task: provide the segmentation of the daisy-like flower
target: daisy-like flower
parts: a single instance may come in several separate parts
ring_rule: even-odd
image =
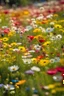
[[[54,63],[55,61],[55,59],[50,59],[50,63]]]
[[[53,36],[49,39],[52,41],[56,40],[56,38],[57,37]]]
[[[14,90],[15,89],[14,85],[12,85],[6,84],[8,85],[4,85],[5,90]]]
[[[61,33],[60,35],[59,33],[56,37],[56,39],[60,40],[62,37]]]
[[[60,58],[58,57],[56,57],[54,58],[55,62],[59,62],[60,60]]]
[[[20,68],[16,65],[14,65],[12,66],[7,68],[12,72],[14,72],[18,70]]]
[[[34,49],[39,51],[41,48],[41,46],[37,44],[37,45],[34,46]]]
[[[31,64],[32,60],[30,58],[28,59],[27,57],[26,59],[22,59],[25,64]]]
[[[3,40],[3,42],[7,42],[9,39],[6,37],[4,37]]]
[[[46,29],[46,33],[47,31],[48,33],[53,31],[55,29],[50,27]]]
[[[53,75],[53,80],[56,81],[62,81],[63,77],[60,75],[55,75],[54,77]]]
[[[43,60],[42,58],[39,63],[41,66],[45,66],[49,64],[50,61],[45,59]]]
[[[30,69],[37,72],[41,71],[40,70],[40,68],[36,66],[34,66]]]

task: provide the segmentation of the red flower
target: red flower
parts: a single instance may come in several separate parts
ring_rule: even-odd
[[[4,10],[4,14],[9,14],[9,10]]]
[[[29,40],[33,40],[34,38],[34,36],[27,36]]]
[[[40,39],[39,42],[42,43],[46,41],[44,39]]]
[[[55,69],[59,72],[64,72],[64,67],[58,67]]]
[[[50,69],[46,72],[48,73],[46,74],[53,75],[57,73],[57,69]]]
[[[9,28],[5,28],[7,29],[4,29],[4,33],[7,34],[9,33]]]

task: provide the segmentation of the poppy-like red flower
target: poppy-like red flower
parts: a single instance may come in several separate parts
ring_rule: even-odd
[[[28,39],[33,40],[34,38],[34,36],[28,36],[27,35]]]
[[[4,14],[9,14],[9,10],[4,10]]]
[[[57,73],[57,69],[49,69],[47,72],[47,74],[51,75],[55,75]]]
[[[42,43],[46,41],[44,39],[40,39],[39,42]]]
[[[64,72],[64,67],[58,67],[56,68],[58,72]]]
[[[21,23],[17,21],[13,24],[15,24],[15,26],[19,26],[20,24]]]
[[[64,4],[64,0],[60,0],[60,4]]]
[[[3,30],[5,34],[8,34],[9,32],[9,28],[6,28]]]

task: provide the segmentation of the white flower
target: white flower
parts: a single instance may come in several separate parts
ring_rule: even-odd
[[[57,37],[53,36],[49,39],[53,41],[57,39],[55,38]]]
[[[49,18],[52,18],[53,16],[53,14],[48,15],[45,17]]]
[[[40,50],[41,48],[41,46],[37,44],[37,45],[34,46],[35,51],[36,50]]]
[[[12,66],[7,68],[12,72],[14,72],[18,70],[20,68],[16,65],[14,65]]]
[[[59,62],[60,60],[60,58],[58,57],[53,58],[55,59],[55,62]]]
[[[31,50],[27,52],[31,53],[34,53],[36,51],[33,50]]]
[[[13,49],[14,53],[16,51],[21,51],[17,48]]]
[[[56,37],[56,39],[60,40],[62,37],[62,35],[58,34]]]
[[[31,70],[39,72],[40,70],[40,68],[35,66],[34,65],[31,69]]]
[[[23,43],[19,42],[18,41],[17,45],[21,45]]]
[[[54,63],[55,61],[55,59],[50,59],[50,63]]]
[[[30,59],[22,59],[25,64],[31,64],[32,60]]]
[[[6,84],[8,85],[4,85],[4,88],[7,90],[14,90],[16,88],[12,85]]]
[[[11,91],[10,94],[15,94],[15,91]]]
[[[28,57],[26,56],[22,56],[22,59],[26,59]]]
[[[62,76],[58,75],[54,75],[56,76],[53,76],[53,80],[57,81],[61,81],[62,80]]]

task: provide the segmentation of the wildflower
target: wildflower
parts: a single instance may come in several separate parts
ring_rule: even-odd
[[[22,59],[25,65],[26,64],[31,64],[32,60],[29,58],[30,59],[24,58],[26,59]]]
[[[26,50],[27,49],[23,46],[19,46],[18,48],[21,52],[25,52]]]
[[[54,75],[53,78],[54,81],[62,81],[63,77],[59,75]]]
[[[61,25],[57,24],[56,23],[54,27],[57,28],[61,29],[63,27]]]
[[[14,90],[16,88],[12,85],[6,84],[8,85],[4,85],[4,88],[7,90]]]
[[[41,48],[41,46],[37,44],[37,45],[34,46],[34,49],[39,51]]]
[[[3,40],[3,42],[7,42],[9,39],[6,37],[4,37]]]
[[[48,88],[51,89],[55,88],[55,85],[54,84],[50,84],[49,83]]]
[[[26,72],[25,70],[25,74],[33,75],[34,73],[35,72],[31,70],[27,70]]]
[[[33,66],[32,68],[31,66],[31,70],[38,72],[40,71],[40,68],[36,66]]]
[[[52,42],[48,41],[46,42],[42,45],[46,46],[50,44]]]
[[[61,66],[62,64],[64,67],[64,58],[60,59]]]
[[[52,75],[56,74],[57,73],[57,69],[49,69],[48,71],[47,69],[47,74]]]
[[[50,59],[50,63],[55,63],[55,59]]]
[[[0,88],[4,86],[4,84],[0,84]]]
[[[37,33],[42,31],[40,30],[42,29],[36,28],[32,31],[35,33],[36,32]]]
[[[53,28],[48,28],[47,27],[46,32],[51,32],[55,29]]]
[[[16,65],[14,65],[12,66],[7,68],[12,72],[14,72],[18,70],[20,68]]]
[[[56,39],[60,40],[62,37],[62,35],[58,34],[56,37]]]
[[[58,67],[56,68],[58,72],[64,72],[64,67]]]
[[[39,65],[44,66],[48,65],[50,61],[45,59],[43,60],[42,58],[39,62]]]
[[[37,59],[35,58],[30,59],[32,60],[32,63],[36,64],[37,63]]]
[[[26,81],[27,80],[21,80],[14,85],[18,86],[24,84]]]

